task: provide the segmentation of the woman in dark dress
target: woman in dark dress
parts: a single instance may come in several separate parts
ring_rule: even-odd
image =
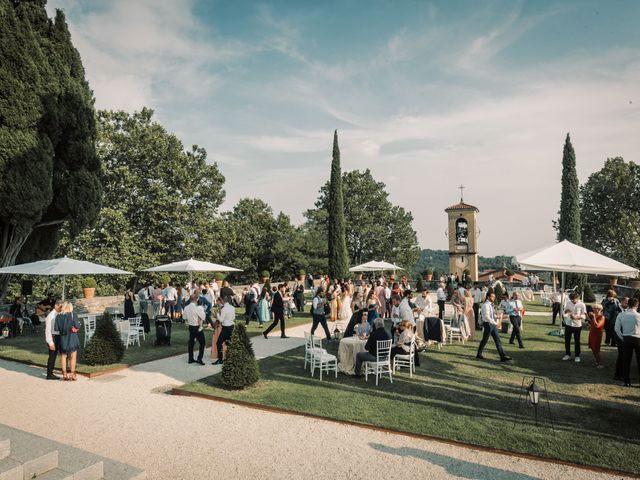
[[[77,354],[80,344],[77,333],[81,326],[77,317],[73,312],[73,306],[70,302],[65,302],[60,313],[56,316],[55,323],[55,330],[59,331],[61,359],[61,367],[63,375],[63,380],[67,381],[70,380],[74,381],[77,379],[75,372],[76,368]],[[70,375],[67,375],[67,358],[69,357]]]
[[[124,315],[125,319],[132,318],[136,316],[134,306],[134,301],[135,297],[131,289],[127,289],[125,293],[124,310]]]

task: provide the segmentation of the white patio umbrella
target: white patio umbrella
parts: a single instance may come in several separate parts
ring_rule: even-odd
[[[63,281],[63,286],[62,299],[65,300],[65,277],[68,275],[98,275],[102,274],[121,275],[131,275],[131,272],[126,271],[90,262],[72,259],[65,256],[62,258],[39,261],[0,268],[0,274],[17,274],[32,275],[55,276],[61,276]]]
[[[549,271],[553,272],[555,291],[555,272],[562,272],[561,287],[563,291],[562,305],[564,305],[565,272],[628,277],[635,277],[638,273],[638,269],[629,266],[600,254],[565,240],[554,245],[516,256],[516,260],[522,269]]]
[[[192,258],[191,259],[167,264],[149,268],[144,270],[147,272],[189,272],[189,280],[191,284],[193,272],[238,272],[243,270],[232,267],[209,262],[196,260]]]
[[[390,271],[403,270],[403,268],[385,261],[371,261],[360,265],[353,267],[348,270],[351,272],[363,272]]]

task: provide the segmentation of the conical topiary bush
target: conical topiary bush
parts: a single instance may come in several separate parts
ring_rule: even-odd
[[[117,330],[110,313],[105,312],[102,317],[98,318],[94,335],[89,341],[84,351],[84,361],[90,365],[106,365],[120,362],[124,356],[125,348],[121,338],[120,334]]]
[[[231,388],[238,389],[242,389],[254,384],[259,380],[260,375],[258,366],[253,349],[247,334],[245,324],[239,323],[235,325],[222,369],[221,378],[223,384]]]

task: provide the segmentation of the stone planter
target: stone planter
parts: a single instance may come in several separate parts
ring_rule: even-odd
[[[261,277],[260,279],[260,283],[263,284],[267,283],[268,280],[269,282],[270,277]]]
[[[83,295],[85,299],[90,299],[94,297],[95,295],[95,288],[83,288]]]
[[[508,282],[511,283],[513,282],[514,278],[514,276],[508,276],[507,279],[508,277]]]
[[[613,286],[617,285],[618,283],[618,277],[611,277],[610,280],[610,285]]]
[[[431,282],[433,278],[433,274],[426,274],[424,278],[426,279],[424,280]]]
[[[633,279],[635,280],[631,280],[630,287],[636,289],[640,289],[640,279]]]

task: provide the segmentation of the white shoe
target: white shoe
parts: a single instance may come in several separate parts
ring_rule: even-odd
[[[578,356],[579,357],[575,357],[575,363],[579,363],[581,362],[581,358]]]
[[[571,356],[570,355],[566,355],[563,357],[562,358],[563,361],[570,360],[571,358]]]

